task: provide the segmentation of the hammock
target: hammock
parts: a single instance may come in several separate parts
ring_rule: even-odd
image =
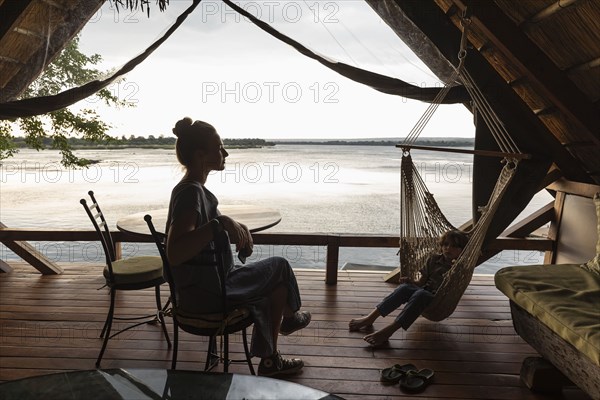
[[[453,78],[461,81],[490,130],[498,146],[505,155],[503,161],[504,165],[487,204],[479,209],[481,216],[468,234],[469,240],[461,254],[446,274],[432,301],[422,315],[431,321],[441,321],[452,314],[464,292],[469,284],[481,253],[481,249],[487,232],[496,210],[514,175],[521,155],[518,148],[464,66],[469,20],[463,17],[463,28],[459,58],[459,65],[455,70]],[[410,149],[441,102],[448,89],[446,86],[431,104],[408,135],[404,143],[397,146],[403,149],[401,166],[400,223],[400,274],[416,280],[418,272],[424,267],[429,255],[439,249],[439,237],[448,230],[455,229],[442,212],[420,176],[410,154]]]

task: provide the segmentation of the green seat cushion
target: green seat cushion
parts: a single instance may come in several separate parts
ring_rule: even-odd
[[[114,280],[117,285],[130,284],[140,284],[144,282],[149,282],[162,277],[163,275],[163,266],[162,259],[157,256],[139,256],[115,261],[112,263],[113,269]],[[108,267],[105,267],[103,272],[104,276],[108,281],[109,278],[109,272]]]
[[[600,276],[590,272],[575,264],[561,264],[559,265],[543,265],[507,267],[500,270],[495,274],[495,284],[506,296],[592,360],[595,364],[600,366]]]

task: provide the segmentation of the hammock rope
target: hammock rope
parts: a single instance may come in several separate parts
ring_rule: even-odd
[[[439,250],[439,237],[449,230],[456,229],[446,218],[422,179],[410,154],[410,147],[417,139],[443,100],[443,96],[448,92],[450,85],[446,85],[438,94],[399,147],[403,150],[401,167],[400,226],[400,267],[401,275],[416,279],[419,272],[425,265],[429,255]],[[461,254],[446,274],[432,301],[422,315],[433,321],[443,320],[453,313],[459,301],[469,284],[478,261],[486,234],[496,211],[517,169],[518,159],[513,157],[505,157],[502,161],[504,165],[487,204],[479,209],[481,216],[468,234],[469,240]],[[501,151],[508,154],[522,154],[508,133],[504,125],[482,93],[464,66],[467,53],[469,20],[465,14],[462,18],[461,24],[463,28],[459,54],[459,65],[455,68],[451,82],[456,79],[462,83],[492,134]]]

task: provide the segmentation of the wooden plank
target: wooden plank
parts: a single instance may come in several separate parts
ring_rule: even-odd
[[[15,241],[19,240],[40,241],[98,241],[98,233],[92,230],[67,229],[61,230],[54,229],[24,228],[8,228],[4,226],[0,226],[0,241],[9,240]],[[125,242],[142,242],[150,243],[154,241],[151,237],[135,237],[118,231],[110,233],[114,241]]]
[[[565,192],[559,191],[556,195],[554,203],[554,215],[552,219],[548,233],[548,239],[552,240],[553,246],[551,250],[546,251],[544,258],[544,264],[552,264],[555,262],[557,254],[557,240],[563,213],[566,196]]]
[[[535,86],[538,91],[546,96],[566,115],[578,124],[582,131],[596,145],[600,145],[600,122],[596,115],[598,111],[585,95],[549,58],[529,37],[519,30],[504,12],[493,2],[484,1],[469,9],[474,24],[479,28],[495,47],[507,56],[515,65]],[[463,11],[466,7],[466,0],[454,0],[455,4]]]
[[[435,323],[421,318],[407,331],[398,331],[391,339],[389,348],[371,350],[362,339],[364,332],[348,332],[348,320],[368,311],[395,286],[382,282],[383,273],[340,271],[338,285],[330,286],[323,282],[323,270],[297,269],[296,273],[304,308],[312,312],[313,320],[308,327],[289,336],[280,337],[278,347],[284,355],[302,358],[306,365],[302,374],[286,379],[346,397],[365,398],[406,398],[397,386],[384,386],[379,381],[379,371],[396,363],[411,363],[436,370],[436,381],[418,398],[488,399],[490,393],[500,392],[496,399],[552,399],[528,391],[518,380],[522,360],[537,353],[514,332],[507,299],[495,287],[491,276],[475,275],[455,313],[443,322]],[[65,274],[58,276],[40,276],[31,272],[25,263],[15,263],[13,273],[0,275],[0,381],[69,370],[93,368],[101,343],[99,336],[109,301],[106,289],[97,290],[103,282],[101,265],[69,264],[64,266]],[[169,368],[171,355],[158,325],[143,325],[110,341],[102,364],[103,368]],[[178,368],[201,371],[204,363],[206,338],[181,333]],[[154,309],[153,290],[119,293],[117,300],[117,313],[134,314]],[[240,335],[231,337],[231,352],[234,357],[241,357],[243,350]],[[232,365],[229,371],[248,375],[248,369],[242,365]],[[396,313],[387,318],[375,322],[376,328],[384,327]]]
[[[530,234],[545,224],[552,221],[554,214],[554,202],[551,202],[537,210],[521,221],[511,226],[504,231],[500,236],[514,237],[512,238],[524,237]]]
[[[326,275],[325,280],[326,284],[333,285],[337,284],[337,273],[338,269],[339,259],[340,237],[337,235],[329,235],[328,238],[327,248],[326,265]]]
[[[539,209],[521,221],[505,230],[501,235],[511,238],[522,238],[530,234],[534,231],[552,220],[554,216],[554,202],[550,202],[545,206]],[[555,245],[555,242],[549,239],[538,239],[530,238],[525,240],[531,245],[529,249],[519,248],[527,250],[552,251]],[[482,263],[499,253],[501,249],[495,246],[495,242],[492,242],[483,252],[478,262]],[[541,240],[540,246],[536,248],[532,245],[537,240]]]
[[[554,155],[554,160],[566,176],[580,180],[586,180],[590,177],[573,157],[552,134],[548,129],[532,112],[517,93],[507,85],[505,80],[501,77],[490,63],[478,51],[471,51],[466,58],[466,67],[478,86],[484,90],[484,95],[494,97],[496,106],[495,111],[506,126],[509,132],[516,132],[514,137],[519,139],[518,145],[526,150],[541,147],[547,148],[548,152]],[[458,65],[457,55],[459,51],[461,39],[461,33],[435,1],[394,1],[395,5],[410,19],[415,26],[433,42],[447,60],[454,65]],[[366,0],[376,11],[379,7],[377,0]],[[457,7],[453,6],[455,12]],[[393,25],[393,21],[388,22]]]
[[[45,275],[50,274],[60,274],[63,272],[62,268],[53,262],[41,253],[33,246],[26,242],[22,241],[0,240],[4,245],[30,264],[40,272]],[[0,230],[7,227],[0,221]]]
[[[600,185],[597,185],[579,182],[570,181],[563,178],[556,181],[546,187],[550,190],[591,198],[593,198],[595,193],[600,193]]]
[[[12,30],[19,22],[19,21],[23,19],[23,15],[28,8],[30,8],[33,1],[31,0],[27,1],[25,0],[16,2],[12,1],[5,1],[0,4],[0,15],[2,15],[3,22],[0,25],[0,38],[4,38],[6,34]],[[7,101],[10,99],[3,99],[3,101]]]
[[[13,270],[11,266],[9,264],[2,260],[0,260],[0,273],[7,273],[12,271]]]

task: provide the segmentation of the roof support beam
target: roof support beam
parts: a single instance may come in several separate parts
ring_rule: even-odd
[[[543,94],[551,100],[561,112],[577,123],[595,145],[600,145],[600,120],[597,116],[597,110],[587,98],[549,58],[546,54],[525,35],[492,1],[473,2],[474,6],[469,8],[473,22],[493,44],[498,50],[505,54],[536,87]],[[453,0],[463,11],[466,7],[464,0]]]
[[[0,7],[0,19],[2,22],[0,25],[0,38],[3,38],[13,27],[23,13],[27,8],[30,5],[31,1],[23,0],[18,1],[4,1]]]
[[[531,18],[520,25],[525,27],[540,22],[545,19],[550,17],[560,11],[574,4],[580,0],[559,0],[542,10],[536,14]]]
[[[69,11],[61,11],[64,15],[64,19],[51,34],[46,45],[41,45],[39,49],[31,55],[28,63],[30,68],[24,73],[19,73],[12,78],[6,85],[0,94],[0,102],[6,102],[14,100],[34,81],[48,64],[51,63],[69,41],[78,33],[87,22],[102,5],[105,0],[86,0],[75,8]],[[5,1],[4,4],[9,3],[21,3],[21,1]],[[0,6],[0,14],[1,16],[5,5]],[[31,2],[23,0],[22,2],[28,4]],[[0,26],[4,28],[4,20]],[[40,62],[39,60],[44,60],[45,64]]]
[[[525,151],[535,154],[541,150],[547,155],[552,155],[553,160],[565,175],[571,179],[584,182],[589,181],[589,177],[579,163],[560,143],[540,120],[533,113],[518,95],[500,76],[481,54],[476,51],[469,51],[466,60],[466,65],[476,83],[493,102],[495,110],[501,119],[507,126],[520,147]],[[393,0],[396,4],[406,15],[436,46],[444,57],[453,63],[457,65],[461,34],[458,29],[435,3],[435,0]]]

